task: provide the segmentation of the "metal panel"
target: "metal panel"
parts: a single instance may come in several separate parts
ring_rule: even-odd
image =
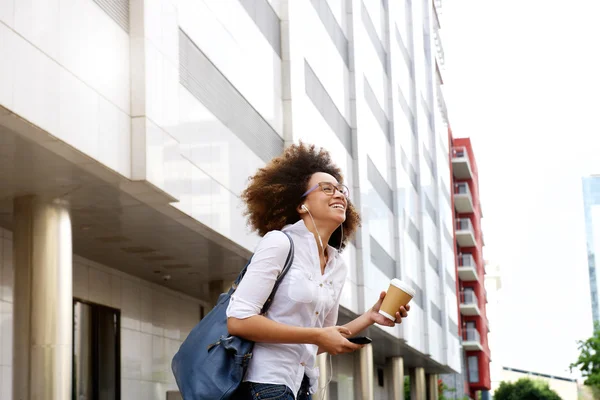
[[[401,35],[398,28],[397,24],[396,23],[394,27],[395,29],[395,34],[397,43],[400,50],[403,56],[403,58],[409,69],[410,70],[411,69],[412,61],[411,57],[408,50],[405,45]]]
[[[453,248],[454,248],[454,239],[452,233],[450,233],[446,226],[443,230],[444,236],[449,245]]]
[[[226,126],[235,134],[256,154],[266,162],[281,154],[283,150],[283,140],[273,128],[262,117],[184,32],[180,30],[180,83]]]
[[[383,108],[378,101],[376,96],[372,88],[369,84],[365,75],[364,80],[364,96],[368,106],[372,113],[375,118],[378,122],[389,143],[391,143],[391,134],[390,123],[385,112]]]
[[[377,168],[374,164],[369,156],[367,156],[367,171],[368,179],[373,186],[375,190],[379,195],[392,213],[393,213],[393,194],[392,190],[388,184],[380,173]]]
[[[396,272],[395,261],[371,235],[370,238],[370,252],[371,260],[375,266],[383,272],[387,276],[391,278],[395,278]]]
[[[430,301],[431,313],[432,319],[440,326],[441,326],[442,318],[442,313],[441,311],[433,301]]]
[[[267,0],[238,0],[252,19],[278,56],[281,58],[281,36],[280,19]]]
[[[326,30],[337,49],[346,66],[349,67],[349,58],[348,41],[343,31],[332,12],[326,0],[311,0],[311,3],[322,22]]]
[[[398,100],[402,110],[409,122],[411,128],[411,132],[414,137],[417,137],[415,118],[413,113],[402,91],[400,86],[398,84]]]
[[[409,236],[418,248],[421,249],[420,231],[419,230],[410,218],[409,217],[408,232]]]
[[[114,20],[125,32],[129,33],[129,0],[93,0],[96,4]]]
[[[353,155],[351,129],[347,121],[340,112],[323,85],[315,73],[305,59],[305,89],[308,97],[344,146],[349,154]]]
[[[361,15],[364,27],[383,67],[383,71],[387,74],[387,53],[384,46],[379,38],[377,34],[376,29],[366,8],[363,1],[362,3]]]
[[[458,339],[459,338],[458,333],[458,327],[457,325],[452,319],[448,318],[448,327],[449,331],[454,337]]]
[[[421,308],[423,309],[423,292],[421,288],[411,279],[407,277],[405,279],[408,283],[415,291],[415,296],[412,301],[416,304]]]
[[[428,250],[428,260],[429,264],[433,269],[439,277],[440,267],[438,258],[435,255],[429,247]]]
[[[447,269],[445,269],[446,278],[445,281],[448,286],[451,290],[454,295],[456,295],[456,285],[455,278],[449,273]]]
[[[438,226],[437,212],[433,204],[430,200],[428,196],[424,193],[425,207],[428,214],[431,218],[434,225]]]

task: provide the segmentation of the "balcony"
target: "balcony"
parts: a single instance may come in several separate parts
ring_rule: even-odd
[[[472,247],[476,246],[476,242],[475,233],[470,219],[466,218],[460,218],[456,220],[455,228],[456,234],[455,232],[457,243],[462,247]]]
[[[472,195],[469,187],[466,182],[462,182],[454,184],[454,202],[455,208],[458,213],[470,213],[474,212],[474,205]]]
[[[462,344],[465,351],[483,351],[483,346],[482,346],[479,332],[474,328],[467,328],[463,330],[463,340]]]
[[[460,297],[460,311],[463,316],[477,316],[482,315],[478,306],[478,300],[474,292],[470,290],[461,292]]]
[[[473,177],[472,169],[470,163],[467,150],[465,147],[452,147],[452,164],[454,177],[458,179],[472,179]]]
[[[470,281],[478,281],[478,277],[477,273],[476,264],[474,258],[471,254],[462,254],[464,255],[459,255],[458,260],[458,273],[460,280],[469,282]]]

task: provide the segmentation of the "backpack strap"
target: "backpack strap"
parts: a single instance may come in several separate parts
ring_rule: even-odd
[[[262,308],[261,315],[264,315],[267,311],[271,304],[277,290],[283,279],[289,270],[293,262],[294,254],[294,244],[292,238],[286,232],[282,232],[287,236],[290,242],[290,249],[285,263],[282,270],[278,276],[275,283],[271,293],[269,297],[266,301]]]
[[[293,262],[294,256],[294,243],[291,237],[287,232],[280,231],[288,237],[290,243],[290,247],[288,255],[282,270],[279,274],[274,285],[270,295],[265,302],[261,311],[261,315],[265,314],[270,306],[277,290],[283,279],[289,270]],[[230,289],[228,293],[230,297],[234,293],[245,274],[252,260],[252,256],[247,264],[240,273]]]

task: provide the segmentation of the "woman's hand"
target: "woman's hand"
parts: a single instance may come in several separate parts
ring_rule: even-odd
[[[331,326],[333,327],[321,328],[319,332],[318,338],[316,343],[320,351],[326,352],[333,355],[355,351],[361,349],[364,345],[358,345],[350,342],[347,339],[351,334],[350,330],[341,326]]]
[[[380,298],[370,311],[370,318],[374,324],[375,323],[386,326],[392,327],[396,324],[402,322],[402,318],[406,318],[410,309],[410,305],[401,306],[395,314],[397,320],[393,321],[378,313],[381,306],[382,302],[386,295],[385,291],[380,292]]]

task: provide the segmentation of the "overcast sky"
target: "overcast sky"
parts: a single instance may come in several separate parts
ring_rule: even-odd
[[[490,324],[499,341],[491,350],[494,361],[506,366],[569,377],[568,365],[577,358],[576,340],[587,338],[592,332],[582,200],[581,176],[600,172],[600,22],[600,0],[444,0],[441,32],[446,56],[445,93],[454,137],[471,137],[479,170],[481,201],[484,215],[483,226],[486,242],[484,257],[501,265],[503,277],[502,315]]]

